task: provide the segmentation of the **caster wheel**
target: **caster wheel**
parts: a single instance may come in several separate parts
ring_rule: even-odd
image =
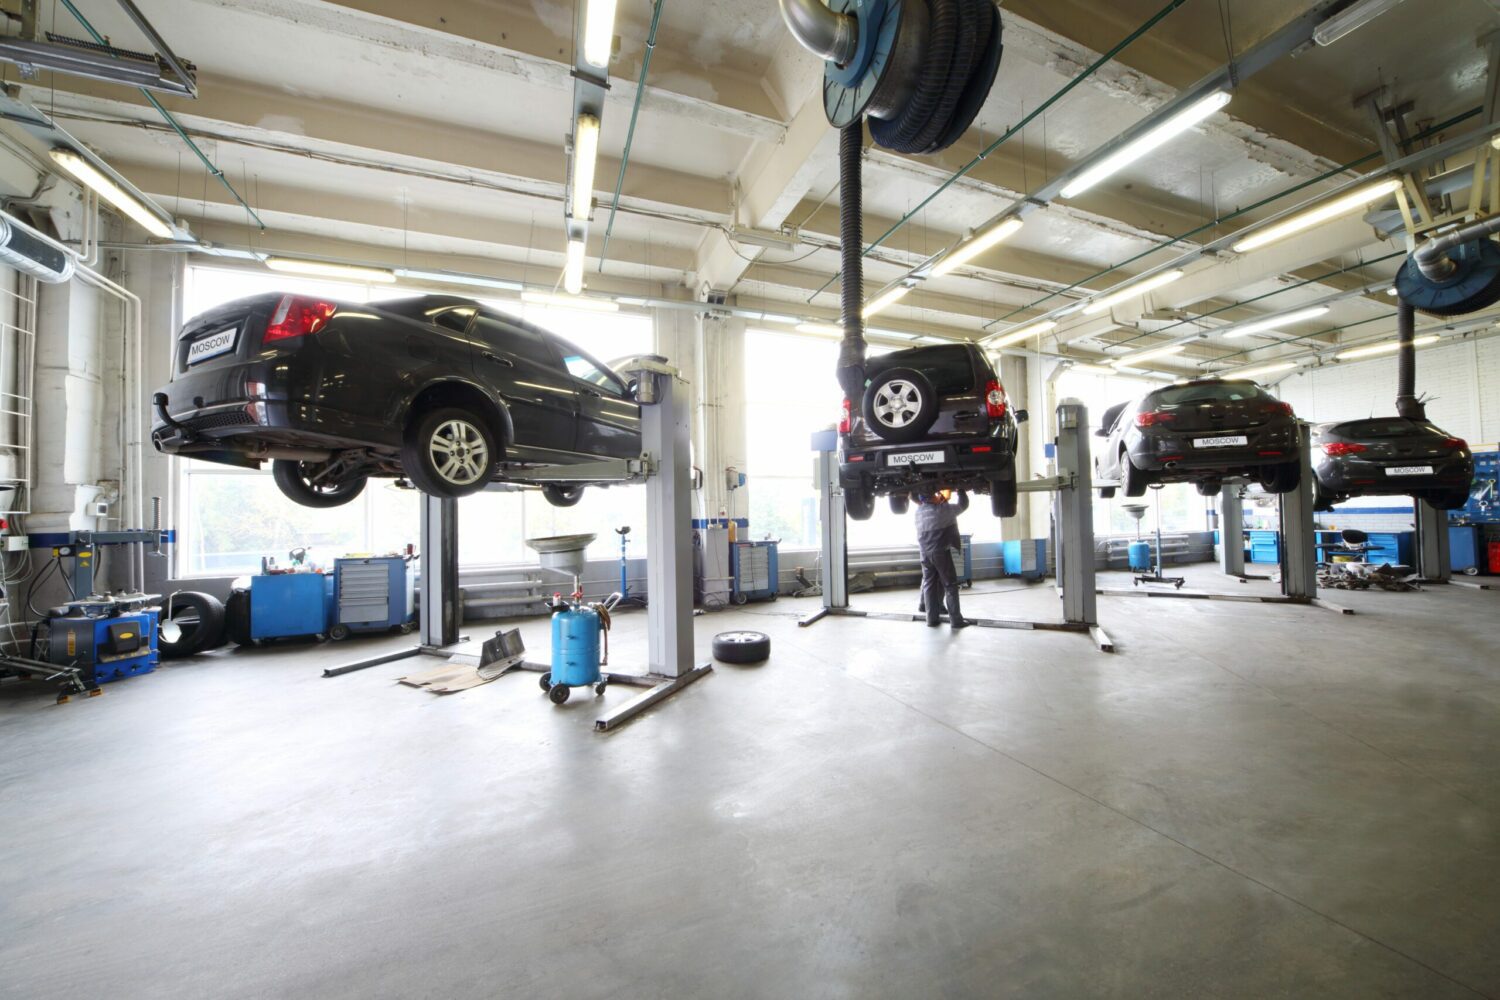
[[[539,681],[540,688],[544,691],[550,691],[552,687],[550,673],[545,673],[540,676]]]
[[[607,682],[601,681],[594,688],[596,695],[602,695],[605,693],[607,686]]]
[[[346,639],[351,635],[351,631],[347,625],[340,623],[334,625],[329,629],[328,638],[334,641],[342,641]]]
[[[736,592],[733,596],[733,600],[734,604],[741,606],[745,605],[748,601],[748,598],[745,594]]]
[[[555,704],[560,705],[567,701],[571,690],[567,685],[557,684],[552,686],[549,692],[549,698]]]

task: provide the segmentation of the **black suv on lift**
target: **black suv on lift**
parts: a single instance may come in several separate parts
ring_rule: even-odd
[[[906,512],[912,495],[958,488],[991,495],[992,512],[1001,518],[1015,515],[1017,504],[1015,465],[1019,420],[1026,420],[1025,412],[1013,410],[1001,382],[983,352],[971,343],[910,348],[870,359],[866,366],[866,387],[857,404],[845,398],[840,430],[840,479],[849,516],[862,521],[872,516],[876,496],[886,495],[895,514]]]
[[[188,321],[177,340],[173,380],[156,395],[153,443],[162,452],[252,468],[268,460],[282,493],[306,507],[334,507],[355,499],[370,477],[404,478],[429,495],[450,498],[476,493],[513,470],[640,456],[640,410],[622,378],[583,351],[546,331],[465,298],[430,295],[371,304],[346,303],[292,294],[263,294],[228,303]],[[582,484],[546,485],[541,491],[554,506],[572,506],[581,498]]]

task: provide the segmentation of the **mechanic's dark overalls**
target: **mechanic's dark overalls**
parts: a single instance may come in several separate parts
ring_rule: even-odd
[[[945,602],[952,628],[963,628],[969,624],[962,616],[959,604],[959,589],[952,552],[963,548],[956,519],[970,506],[967,492],[960,492],[957,506],[942,501],[918,502],[915,513],[922,572],[922,598],[928,626],[936,627]]]

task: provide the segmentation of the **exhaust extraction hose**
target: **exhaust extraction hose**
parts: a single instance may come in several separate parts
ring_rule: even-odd
[[[864,338],[862,260],[863,243],[862,228],[862,168],[863,121],[859,120],[842,129],[840,136],[839,165],[840,169],[840,241],[842,273],[841,300],[841,321],[843,332],[838,363],[837,376],[846,398],[857,405],[863,394],[865,379],[866,342]]]
[[[1403,300],[1398,305],[1397,325],[1398,343],[1398,390],[1396,400],[1397,413],[1402,417],[1417,420],[1425,419],[1425,407],[1416,396],[1415,381],[1415,307]]]

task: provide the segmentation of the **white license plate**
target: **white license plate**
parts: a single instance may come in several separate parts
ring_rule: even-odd
[[[217,332],[193,342],[189,347],[187,357],[187,364],[192,365],[201,361],[232,351],[235,347],[239,330],[237,326]]]
[[[1402,466],[1400,467],[1388,467],[1384,470],[1387,476],[1432,475],[1435,469],[1431,466]]]
[[[904,466],[914,464],[935,464],[944,462],[944,452],[940,450],[927,451],[893,454],[888,456],[887,466]]]
[[[1194,438],[1193,445],[1198,448],[1210,448],[1243,446],[1248,445],[1248,437],[1244,435],[1233,435],[1202,438]]]

